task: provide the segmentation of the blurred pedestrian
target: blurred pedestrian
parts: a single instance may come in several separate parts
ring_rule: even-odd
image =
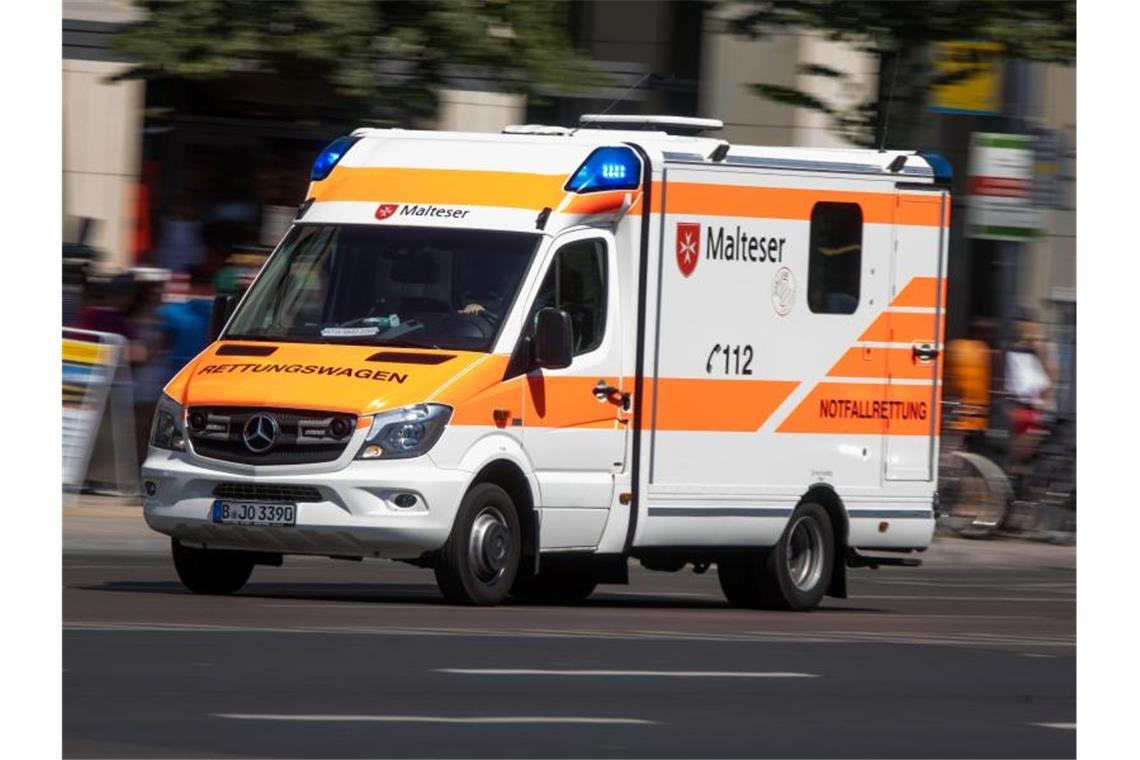
[[[202,225],[191,205],[181,200],[161,222],[160,236],[155,249],[155,265],[177,273],[186,273],[206,263],[206,248],[202,231]]]
[[[1031,459],[1040,441],[1046,432],[1052,409],[1054,382],[1048,367],[1050,355],[1042,330],[1034,314],[1028,310],[1019,310],[1014,327],[1014,341],[1005,357],[1005,389],[1010,401],[1010,463],[1014,473]]]
[[[991,372],[993,360],[990,346],[986,339],[987,331],[981,320],[975,320],[971,325],[967,337],[949,341],[946,346],[945,385],[947,398],[960,404],[952,418],[952,426],[959,430],[981,433],[987,429],[989,422],[991,395]]]
[[[113,277],[97,277],[88,280],[83,306],[79,308],[75,315],[75,326],[80,329],[119,335],[129,340],[132,336],[127,316],[127,308],[131,297],[132,287],[132,277],[128,274],[120,274]]]
[[[167,381],[207,346],[214,290],[211,277],[206,269],[199,267],[191,271],[188,296],[185,300],[163,304],[157,311],[157,321],[168,348],[162,367],[163,383]]]
[[[169,341],[163,330],[158,314],[162,306],[162,282],[152,280],[137,280],[134,300],[128,316],[134,337],[130,350],[135,420],[136,446],[140,464],[145,459],[151,421],[160,394],[168,379],[168,365]]]

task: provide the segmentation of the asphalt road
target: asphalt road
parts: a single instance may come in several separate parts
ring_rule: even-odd
[[[428,572],[392,563],[287,558],[284,568],[258,568],[242,594],[227,598],[193,596],[182,590],[166,555],[133,547],[82,553],[73,541],[64,558],[63,736],[65,757],[116,757],[1071,757],[1075,756],[1075,572],[1071,548],[1051,547],[1010,562],[974,558],[968,541],[933,549],[926,568],[851,571],[852,597],[807,614],[733,610],[723,603],[714,575],[633,571],[629,587],[604,586],[584,605],[560,607],[512,605],[489,609],[446,606]]]

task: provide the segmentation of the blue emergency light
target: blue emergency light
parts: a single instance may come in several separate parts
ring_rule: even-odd
[[[595,149],[571,176],[564,189],[568,191],[583,193],[611,190],[629,190],[639,188],[641,180],[641,164],[635,151],[627,147],[604,147]]]
[[[343,136],[333,141],[320,152],[314,162],[311,172],[311,181],[319,181],[325,179],[348,151],[360,138],[355,136]]]

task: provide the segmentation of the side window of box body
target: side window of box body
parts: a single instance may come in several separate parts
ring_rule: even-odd
[[[861,207],[856,203],[818,202],[814,205],[811,217],[808,271],[808,303],[810,311],[819,314],[853,314],[858,308],[860,296],[863,237],[863,217]]]

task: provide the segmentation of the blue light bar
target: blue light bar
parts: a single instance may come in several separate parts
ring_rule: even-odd
[[[951,165],[948,160],[939,154],[931,151],[922,150],[918,150],[916,154],[927,161],[934,174],[935,181],[948,183],[952,181],[953,175],[953,170]]]
[[[595,149],[571,176],[564,189],[568,191],[583,193],[610,190],[635,189],[639,187],[641,182],[641,165],[636,153],[629,147],[604,147]]]
[[[314,162],[311,173],[311,180],[316,181],[325,179],[348,151],[360,138],[353,136],[344,136],[333,141],[320,152]]]

